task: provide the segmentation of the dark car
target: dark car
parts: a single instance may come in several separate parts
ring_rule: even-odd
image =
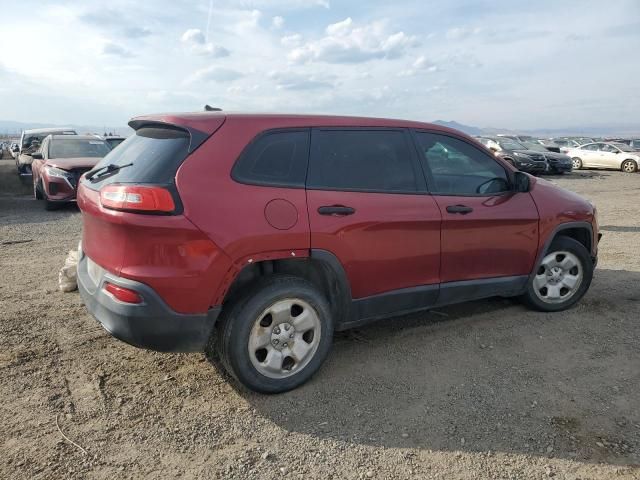
[[[546,150],[551,152],[560,153],[560,146],[552,140],[548,139],[543,139],[527,135],[499,135],[505,137],[510,138],[519,142],[522,143],[538,144],[544,146]]]
[[[529,307],[547,312],[565,310],[580,300],[591,285],[599,237],[594,205],[579,196],[514,169],[467,135],[446,127],[412,121],[330,116],[208,113],[141,116],[128,123],[136,132],[81,178],[77,201],[82,212],[83,232],[78,268],[78,287],[86,307],[112,335],[136,346],[166,351],[202,351],[206,345],[216,349],[222,365],[246,387],[262,392],[281,392],[300,386],[318,370],[330,351],[334,332],[410,312],[492,296],[520,297]]]
[[[572,161],[571,157],[565,154],[548,151],[544,146],[538,143],[521,142],[523,146],[530,150],[539,152],[544,155],[548,163],[548,173],[567,173],[572,171]]]
[[[498,156],[522,171],[534,174],[544,173],[548,171],[548,163],[543,153],[528,149],[520,143],[508,137],[502,136],[488,137],[490,136],[477,137],[479,141],[492,151]]]

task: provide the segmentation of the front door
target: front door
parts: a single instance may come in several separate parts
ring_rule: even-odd
[[[428,187],[442,214],[441,253],[441,281],[444,286],[448,282],[528,275],[532,271],[538,244],[538,215],[536,207],[529,193],[520,193],[512,191],[507,171],[499,162],[487,153],[464,139],[435,132],[418,131],[416,137],[427,177]]]
[[[440,210],[432,197],[425,194],[425,184],[409,131],[402,129],[331,129],[312,130],[311,151],[307,183],[307,196],[312,248],[326,250],[336,255],[344,267],[351,286],[353,299],[357,299],[411,287],[432,285],[433,300],[437,295],[440,260]]]

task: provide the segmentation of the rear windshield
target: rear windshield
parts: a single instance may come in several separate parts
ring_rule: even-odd
[[[188,154],[190,138],[188,133],[180,129],[166,127],[158,128],[140,128],[116,148],[112,150],[94,167],[94,171],[110,165],[123,167],[109,174],[97,177],[84,183],[90,188],[99,189],[106,185],[113,183],[134,183],[167,184],[172,183],[178,168]]]
[[[90,157],[99,158],[103,157],[109,153],[111,149],[104,141],[97,139],[59,139],[53,138],[49,147],[49,158],[55,159],[66,158],[71,158]]]

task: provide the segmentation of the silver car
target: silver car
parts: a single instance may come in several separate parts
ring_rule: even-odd
[[[604,142],[590,143],[570,150],[566,153],[572,158],[573,168],[575,170],[582,168],[598,168],[619,169],[627,173],[632,173],[637,172],[640,164],[640,152],[636,151],[628,145],[622,143]]]

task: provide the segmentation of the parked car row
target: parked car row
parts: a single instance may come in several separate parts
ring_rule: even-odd
[[[566,155],[548,150],[544,145],[530,138],[526,141],[519,141],[511,137],[503,136],[482,136],[476,138],[495,154],[520,170],[525,172],[534,174],[543,173],[555,173],[560,174],[572,171],[572,162],[570,157]]]
[[[9,148],[15,160],[18,173],[21,177],[31,178],[35,198],[43,201],[46,209],[51,210],[71,201],[75,201],[78,181],[82,174],[90,170],[104,157],[124,141],[125,137],[110,135],[79,135],[73,128],[54,128],[32,129],[23,131],[19,142]]]
[[[534,174],[545,173],[562,173],[569,172],[573,169],[592,168],[618,169],[627,173],[637,172],[640,166],[640,138],[599,140],[588,137],[560,137],[549,139],[541,139],[524,135],[497,135],[495,136],[478,136],[477,139],[498,156],[523,171]]]

